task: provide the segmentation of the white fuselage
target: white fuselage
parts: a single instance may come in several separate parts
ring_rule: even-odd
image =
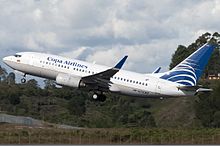
[[[21,53],[17,53],[22,56],[10,56],[3,58],[4,62],[9,66],[14,69],[22,72],[28,74],[49,79],[56,80],[57,75],[61,73],[70,75],[74,76],[83,77],[91,75],[110,69],[110,67],[94,64],[78,60],[66,58],[54,55],[42,53],[28,52]],[[142,74],[123,70],[119,70],[110,80],[112,83],[108,91],[112,92],[131,96],[148,97],[170,97],[189,96],[194,95],[195,92],[189,91],[183,91],[178,89],[179,84],[174,82],[169,81],[159,78],[161,74]]]

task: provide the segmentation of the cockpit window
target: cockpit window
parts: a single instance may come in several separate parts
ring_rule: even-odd
[[[17,57],[21,57],[21,55],[16,54],[13,56]]]

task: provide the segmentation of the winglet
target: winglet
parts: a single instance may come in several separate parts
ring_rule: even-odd
[[[152,72],[152,74],[159,73],[159,72],[161,69],[161,67],[159,67],[155,69],[156,70]]]
[[[124,56],[124,58],[119,61],[114,68],[118,69],[122,69],[121,68],[125,62],[128,56],[126,56],[128,55]]]

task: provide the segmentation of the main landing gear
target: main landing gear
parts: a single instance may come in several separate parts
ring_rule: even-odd
[[[26,83],[26,74],[24,74],[22,80],[21,78],[21,83]]]
[[[104,102],[106,100],[106,96],[102,93],[101,94],[95,93],[93,93],[92,98],[93,100],[98,101]]]

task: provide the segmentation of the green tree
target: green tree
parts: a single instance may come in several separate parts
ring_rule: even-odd
[[[204,127],[212,127],[213,119],[214,108],[213,110],[212,106],[214,106],[213,104],[213,100],[210,95],[209,93],[205,93],[207,94],[203,94],[199,95],[199,97],[195,102],[195,112],[196,116],[201,122]]]
[[[213,116],[213,121],[214,127],[218,127],[219,129],[220,125],[220,111],[215,111],[214,115]]]
[[[156,124],[153,117],[149,111],[143,110],[142,110],[135,112],[136,113],[130,115],[128,121],[129,119],[129,123],[133,125],[136,125],[138,127],[146,127],[144,128],[151,127],[156,127]]]
[[[21,85],[21,87],[23,90],[23,94],[27,96],[36,96],[41,95],[41,89],[38,84],[38,82],[34,79],[30,79],[32,80],[29,80],[24,84]]]
[[[195,105],[195,110],[197,118],[200,119],[201,122],[204,127],[214,127],[219,126],[219,122],[218,122],[220,119],[218,120],[220,108],[220,82],[217,82],[215,88],[214,86],[214,91],[212,93],[200,94],[198,99],[196,100]]]
[[[69,101],[68,106],[68,108],[70,113],[75,115],[80,116],[85,113],[86,110],[85,105],[85,98],[81,96],[77,96],[73,98]]]
[[[44,79],[44,84],[45,84],[44,88],[47,89],[54,89],[56,86],[56,84],[54,80],[46,79],[45,81]]]
[[[9,100],[12,105],[16,105],[20,103],[20,96],[18,92],[11,92],[9,95]]]
[[[2,68],[0,65],[0,82],[4,81],[5,80],[8,73],[7,72],[5,68]]]
[[[183,45],[179,45],[177,49],[173,55],[172,58],[170,65],[170,69],[171,69],[181,62],[182,60],[183,62],[183,58],[184,59],[192,52],[188,51],[190,50],[188,49],[184,46]]]
[[[8,84],[11,85],[11,84],[15,84],[15,74],[12,72],[10,72],[7,77],[7,79],[6,79]]]

